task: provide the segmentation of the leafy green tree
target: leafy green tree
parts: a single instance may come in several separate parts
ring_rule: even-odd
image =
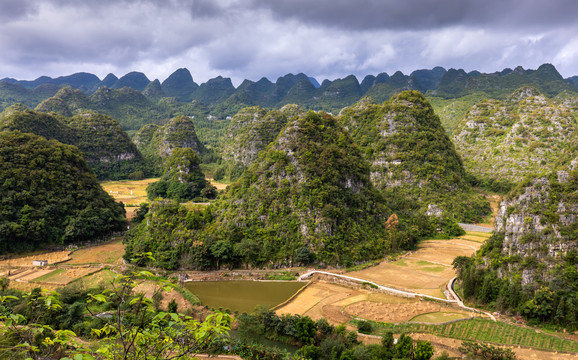
[[[415,348],[414,359],[415,360],[430,360],[433,355],[433,347],[429,341],[422,341],[418,340]]]
[[[301,356],[305,359],[317,360],[320,359],[321,355],[321,350],[318,346],[312,345],[303,345],[296,353],[296,354]]]
[[[90,240],[107,235],[114,231],[121,231],[125,229],[126,223],[124,207],[121,203],[117,203],[99,185],[92,171],[87,165],[82,154],[76,147],[62,144],[54,140],[48,140],[32,134],[26,134],[16,131],[1,131],[0,136],[0,194],[2,194],[2,205],[0,213],[0,252],[34,250],[50,244],[64,244],[73,242]]]
[[[301,344],[312,344],[317,331],[316,323],[308,316],[303,316],[298,319],[296,324],[297,336]]]
[[[414,350],[413,339],[409,336],[405,334],[401,334],[395,347],[396,357],[402,359],[409,359],[413,358]]]

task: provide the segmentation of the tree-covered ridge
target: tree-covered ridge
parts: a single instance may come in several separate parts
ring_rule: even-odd
[[[99,179],[114,179],[125,178],[132,173],[146,170],[141,155],[126,133],[116,121],[108,116],[92,112],[86,111],[70,118],[52,113],[50,114],[29,110],[20,106],[14,106],[5,110],[4,115],[0,120],[0,130],[18,130],[22,132],[33,133],[51,139],[55,139],[64,143],[77,146],[84,154],[86,161],[96,174]]]
[[[162,173],[164,166],[164,159],[171,155],[175,148],[190,148],[201,156],[206,155],[208,151],[198,138],[195,130],[195,126],[191,118],[187,116],[182,115],[173,118],[169,120],[163,125],[150,124],[145,126],[134,135],[133,140],[139,150],[147,161],[152,167],[155,173]]]
[[[482,91],[491,94],[491,98],[502,98],[518,88],[525,86],[533,86],[549,96],[554,96],[565,91],[576,91],[576,87],[569,82],[565,81],[552,64],[543,64],[535,70],[523,69],[520,65],[513,70],[508,68],[500,72],[485,74],[475,71],[466,74],[464,70],[449,69],[443,76],[434,92],[435,96],[442,96],[448,98],[460,97]]]
[[[559,171],[544,177],[529,179],[517,186],[500,205],[494,234],[473,258],[459,257],[455,262],[465,297],[471,301],[486,304],[500,311],[519,313],[534,321],[555,323],[568,329],[577,329],[578,321],[576,312],[578,306],[578,171]]]
[[[146,221],[132,229],[126,256],[143,251],[152,251],[160,266],[194,268],[217,267],[225,264],[235,265],[268,266],[304,264],[314,261],[325,264],[344,265],[379,257],[394,249],[411,248],[422,230],[408,225],[407,219],[397,219],[384,204],[384,200],[370,182],[368,165],[348,134],[330,115],[310,112],[305,115],[291,120],[272,144],[259,155],[259,159],[225,193],[214,205],[202,211],[190,211],[176,204],[154,203]]]
[[[238,112],[231,120],[223,139],[220,152],[224,161],[215,174],[215,179],[227,178],[231,180],[237,179],[247,167],[248,167],[257,159],[259,152],[263,150],[274,140],[290,118],[304,113],[304,110],[295,105],[287,105],[279,110],[272,110],[268,111],[258,106],[245,108]]]
[[[371,164],[371,180],[387,199],[394,200],[403,209],[407,210],[416,207],[425,210],[429,204],[435,204],[457,219],[468,222],[475,221],[489,213],[490,209],[487,201],[475,193],[467,181],[466,174],[461,161],[432,107],[422,94],[416,91],[405,91],[396,95],[390,100],[380,105],[367,98],[341,112],[339,118],[340,123],[347,128],[353,138],[363,151],[367,159]]]
[[[123,229],[125,222],[123,205],[118,203],[102,190],[93,173],[87,165],[81,153],[76,147],[67,145],[32,134],[25,134],[18,131],[2,131],[0,135],[0,192],[2,196],[2,204],[0,214],[0,252],[26,251],[53,244],[65,244],[70,242],[87,240]]]
[[[560,165],[561,155],[567,152],[573,143],[576,143],[576,133],[577,129],[575,103],[570,95],[553,100],[549,99],[533,88],[526,87],[518,90],[505,100],[484,100],[474,105],[461,121],[452,137],[458,152],[463,157],[465,168],[485,181],[507,180],[511,182],[519,181],[529,174],[552,170]]]

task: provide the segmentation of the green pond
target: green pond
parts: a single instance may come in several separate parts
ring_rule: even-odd
[[[234,280],[230,281],[216,281],[188,282],[185,286],[201,300],[202,305],[217,309],[219,308],[242,312],[250,312],[258,305],[264,306],[270,308],[275,306],[285,301],[289,298],[301,288],[307,284],[303,282],[291,281],[262,281],[240,280]]]

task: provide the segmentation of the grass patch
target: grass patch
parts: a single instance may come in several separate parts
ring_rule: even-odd
[[[480,341],[503,345],[518,345],[548,351],[559,351],[573,353],[578,353],[578,342],[553,335],[547,334],[532,328],[527,328],[505,323],[482,319],[473,319],[447,324],[439,325],[417,324],[405,323],[395,325],[391,323],[374,323],[374,328],[376,333],[382,333],[388,331],[392,331],[396,333],[427,333],[439,336],[462,340],[475,341]]]
[[[380,261],[374,260],[375,261],[371,261],[356,265],[345,269],[346,272],[350,272],[359,271],[376,266],[380,264]]]
[[[33,282],[46,282],[51,281],[57,278],[61,275],[67,270],[64,269],[57,269],[47,274],[41,276],[30,281]]]
[[[292,273],[289,271],[283,271],[285,272],[281,272],[269,273],[265,275],[265,279],[268,280],[278,280],[289,281],[296,280],[298,275],[299,274]]]
[[[405,267],[409,265],[402,259],[396,261],[392,264],[394,264],[398,266],[405,266]]]
[[[433,312],[429,313],[421,314],[411,319],[410,322],[418,322],[437,323],[441,323],[470,317],[470,315],[463,313],[441,312]]]
[[[439,265],[441,266],[436,266],[424,267],[419,270],[422,270],[428,272],[432,272],[436,273],[438,272],[442,272],[447,269],[446,268],[446,267]]]

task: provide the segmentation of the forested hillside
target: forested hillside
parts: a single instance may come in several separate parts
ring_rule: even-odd
[[[201,142],[196,135],[195,126],[192,119],[186,116],[179,116],[170,119],[163,125],[150,124],[145,126],[134,135],[133,140],[140,151],[151,168],[152,173],[159,175],[163,172],[165,160],[169,157],[176,148],[190,148],[196,152],[199,156],[205,156],[209,157],[208,162],[210,162],[211,156],[210,152]]]
[[[0,253],[11,252],[30,251],[50,245],[59,245],[88,240],[116,231],[125,230],[124,206],[116,202],[103,191],[79,150],[75,147],[35,135],[22,133],[18,131],[1,131],[0,136],[0,192],[2,196],[2,210],[0,214]]]
[[[305,113],[305,110],[295,105],[286,105],[282,109],[269,111],[260,107],[251,107],[245,108],[238,112],[232,119],[227,129],[220,148],[220,153],[223,160],[221,165],[214,175],[215,180],[220,180],[224,178],[230,180],[235,180],[240,177],[243,171],[253,164],[257,159],[260,151],[264,150],[277,136],[280,131],[291,118]]]
[[[88,164],[96,174],[99,179],[118,179],[127,178],[136,173],[142,173],[141,177],[145,175],[147,169],[141,156],[136,147],[117,121],[108,116],[89,111],[82,112],[72,117],[60,116],[54,113],[49,114],[41,112],[28,110],[23,105],[14,105],[3,112],[0,116],[0,130],[18,130],[23,132],[32,133],[51,139],[55,139],[64,143],[77,146],[83,153]]]
[[[157,265],[167,268],[210,268],[224,265],[283,266],[314,262],[342,266],[383,256],[392,251],[412,248],[417,240],[425,234],[433,232],[435,228],[427,218],[397,217],[387,206],[387,201],[371,183],[369,165],[346,131],[328,114],[311,113],[291,119],[276,139],[243,174],[239,180],[230,186],[215,204],[203,210],[190,210],[177,204],[164,202],[154,202],[146,220],[130,231],[127,247],[127,259],[139,252],[152,251]]]

